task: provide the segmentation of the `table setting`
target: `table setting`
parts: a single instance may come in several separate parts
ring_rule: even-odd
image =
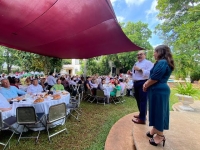
[[[35,112],[38,113],[44,113],[47,115],[48,115],[50,106],[62,103],[69,104],[70,100],[70,93],[66,91],[56,91],[52,94],[48,94],[48,91],[44,93],[42,93],[26,94],[26,95],[18,97],[12,100],[12,105],[11,103],[12,108],[11,110],[2,112],[2,116],[4,120],[5,119],[11,116],[16,116],[16,108],[19,107],[33,106],[35,108]],[[15,125],[18,131],[22,129],[17,127],[19,126],[17,125]]]

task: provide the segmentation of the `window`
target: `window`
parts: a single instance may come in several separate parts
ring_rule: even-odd
[[[75,59],[75,65],[79,65],[79,59]]]

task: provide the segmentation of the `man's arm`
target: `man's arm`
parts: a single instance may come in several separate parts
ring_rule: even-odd
[[[27,94],[26,93],[26,92],[16,88],[18,94],[23,95]]]

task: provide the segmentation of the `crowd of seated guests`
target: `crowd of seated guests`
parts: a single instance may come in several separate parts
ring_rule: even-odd
[[[107,99],[109,99],[110,96],[116,96],[117,91],[120,91],[120,94],[123,94],[125,89],[127,90],[126,96],[130,96],[130,92],[132,89],[133,85],[132,81],[130,81],[128,77],[118,76],[114,77],[106,76],[99,76],[95,75],[93,76],[89,76],[87,77],[85,82],[84,83],[85,91],[91,90],[92,93],[95,97],[96,93],[96,89],[105,90],[104,84],[108,84],[113,87],[113,91],[110,92],[110,95],[104,95],[108,98]],[[107,100],[107,104],[108,103],[110,102]]]
[[[6,111],[11,109],[11,105],[10,104],[12,99],[18,99],[20,95],[21,96],[25,95],[26,93],[31,94],[39,93],[44,91],[47,90],[48,82],[47,78],[42,78],[35,76],[27,77],[25,80],[24,85],[28,86],[27,88],[27,92],[24,91],[19,89],[19,85],[21,84],[19,78],[12,77],[8,76],[7,78],[1,77],[0,99],[0,110],[2,111]],[[80,79],[79,77],[74,77],[70,78],[67,76],[57,76],[57,78],[54,77],[52,73],[51,75],[53,80],[56,80],[55,84],[52,84],[52,88],[56,90],[65,90],[65,87],[69,87],[69,81],[73,79],[74,82],[78,83],[82,83],[84,80],[84,78]],[[64,84],[65,86],[64,88]]]
[[[108,76],[100,76],[97,74],[92,76],[88,76],[86,79],[82,76],[61,75],[55,75],[51,72],[48,77],[41,78],[36,76],[34,77],[27,77],[24,82],[25,85],[28,86],[27,91],[27,93],[32,94],[45,91],[46,90],[50,87],[49,90],[66,90],[70,92],[71,88],[70,89],[70,85],[84,84],[79,88],[79,92],[91,90],[92,94],[96,95],[96,89],[105,90],[105,84],[109,85],[113,87],[113,91],[110,92],[110,95],[105,95],[107,98],[107,103],[109,103],[109,97],[111,96],[115,96],[117,91],[121,91],[122,94],[125,88],[126,90],[127,88],[127,95],[129,96],[133,85],[128,78],[124,78],[121,76],[112,77]],[[1,82],[0,97],[1,98],[0,103],[0,110],[4,111],[7,110],[11,109],[11,107],[9,103],[12,99],[19,97],[18,96],[26,94],[24,91],[19,89],[20,82],[19,78],[11,77],[6,78],[2,78]],[[47,79],[51,79],[51,81],[49,80]]]

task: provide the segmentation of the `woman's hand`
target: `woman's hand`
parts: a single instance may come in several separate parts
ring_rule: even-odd
[[[147,92],[147,88],[146,81],[143,85],[143,91],[146,92]]]

